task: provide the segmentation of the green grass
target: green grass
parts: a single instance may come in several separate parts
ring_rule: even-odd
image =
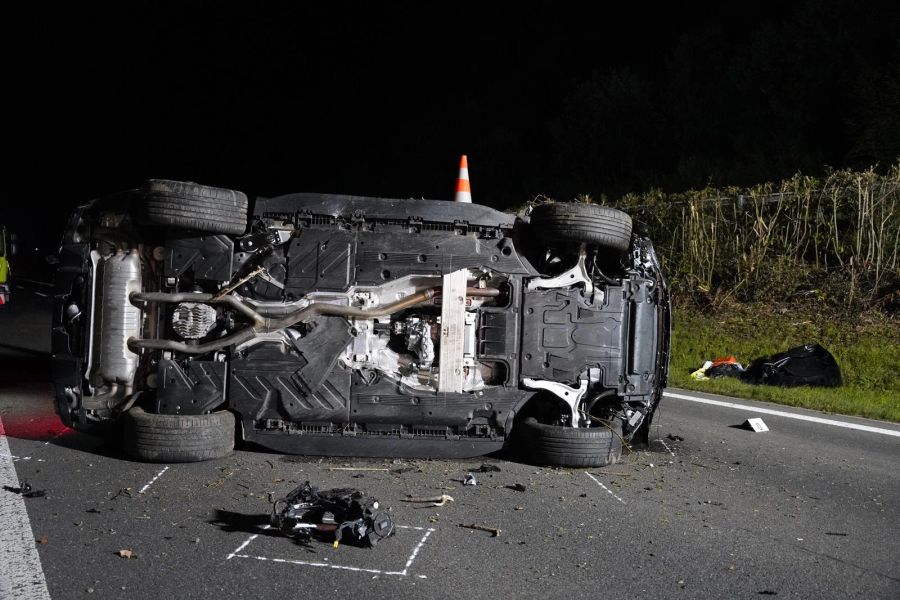
[[[812,307],[803,310],[742,305],[735,305],[709,313],[694,308],[675,308],[669,386],[760,400],[836,413],[900,422],[900,321],[879,314],[869,315],[851,320],[817,312]],[[805,343],[819,343],[834,355],[842,371],[844,386],[839,388],[785,388],[749,385],[731,377],[697,382],[689,375],[707,360],[732,354],[745,366],[758,357],[774,354]]]

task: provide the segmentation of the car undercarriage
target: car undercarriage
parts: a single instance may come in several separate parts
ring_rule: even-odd
[[[63,240],[54,296],[53,349],[57,407],[65,422],[84,428],[123,423],[125,450],[136,459],[161,461],[198,460],[224,455],[232,449],[235,437],[288,453],[406,457],[468,457],[506,448],[535,463],[590,467],[616,461],[624,444],[644,441],[666,379],[670,322],[668,291],[650,239],[634,231],[627,213],[590,204],[548,203],[511,215],[475,204],[298,193],[250,202],[239,191],[154,179],[140,188],[96,200],[77,209]]]

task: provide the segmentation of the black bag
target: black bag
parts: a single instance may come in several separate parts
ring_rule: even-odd
[[[755,359],[740,376],[743,381],[754,384],[763,384],[789,387],[806,385],[810,386],[837,387],[843,385],[839,367],[833,356],[819,344],[806,344],[772,356]]]

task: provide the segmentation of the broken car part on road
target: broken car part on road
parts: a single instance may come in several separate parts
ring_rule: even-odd
[[[272,527],[302,542],[307,542],[314,538],[331,540],[336,548],[341,542],[370,547],[394,534],[394,524],[389,514],[379,510],[379,503],[353,488],[343,488],[320,491],[308,481],[293,490],[284,497],[274,502],[271,518]]]

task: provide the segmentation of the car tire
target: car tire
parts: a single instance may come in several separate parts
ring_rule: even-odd
[[[248,198],[243,192],[227,189],[201,185],[193,183],[156,179],[147,181],[138,191],[137,203],[133,212],[138,223],[145,225],[156,225],[202,232],[239,235],[247,229]]]
[[[547,203],[535,207],[531,214],[531,223],[540,238],[546,241],[557,242],[576,242],[599,246],[616,251],[626,251],[631,245],[632,221],[629,215],[614,208],[592,204],[570,203]]]
[[[233,414],[227,411],[220,411],[202,415],[169,415],[148,413],[139,407],[133,407],[122,416],[124,450],[131,458],[148,462],[196,462],[225,457],[233,452],[234,444],[235,419]]]
[[[615,463],[620,459],[622,451],[622,439],[614,431],[606,427],[576,428],[543,424],[532,418],[527,418],[517,425],[518,441],[521,455],[527,462],[543,466],[582,467],[600,467]]]

